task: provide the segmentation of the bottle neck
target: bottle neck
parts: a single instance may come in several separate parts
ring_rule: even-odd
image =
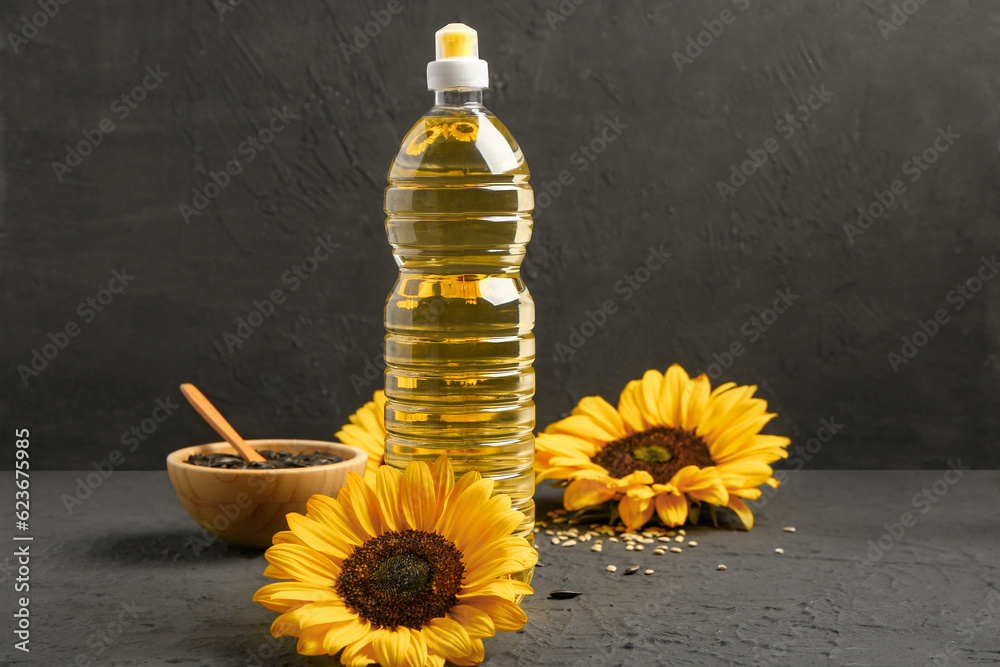
[[[447,106],[451,107],[474,106],[482,106],[483,100],[483,91],[480,89],[466,89],[449,89],[435,90],[435,106]]]

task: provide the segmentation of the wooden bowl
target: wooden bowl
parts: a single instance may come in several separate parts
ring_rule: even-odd
[[[247,440],[252,448],[311,453],[316,450],[327,451],[343,458],[342,462],[323,466],[283,469],[224,469],[193,465],[186,462],[192,454],[218,452],[235,453],[231,446],[224,442],[187,447],[173,452],[167,456],[167,469],[173,487],[182,506],[201,527],[226,542],[243,547],[264,548],[271,546],[273,534],[289,528],[285,516],[291,512],[306,513],[306,501],[314,494],[335,496],[346,481],[347,473],[354,472],[364,476],[368,456],[362,450],[336,442],[280,439]]]

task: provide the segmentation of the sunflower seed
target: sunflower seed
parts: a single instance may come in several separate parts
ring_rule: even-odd
[[[563,547],[571,547],[576,545],[577,541],[573,539],[568,539],[570,540],[567,540],[560,545]]]
[[[543,563],[539,561],[539,562],[536,563],[535,567],[543,567],[545,566],[544,563]]]
[[[612,572],[612,573],[617,571],[617,566],[613,565],[614,564],[610,564],[606,566],[606,571],[608,572]]]
[[[658,533],[658,532],[649,531],[645,531],[641,534],[645,537],[649,538],[656,537]]]
[[[684,541],[684,537],[683,535],[679,535],[674,538],[674,540],[675,542],[680,543]]]
[[[631,544],[627,544],[625,548],[627,552],[628,551],[634,551],[635,549],[635,545],[630,543]]]
[[[541,528],[537,527],[534,527],[532,532],[536,534],[538,534],[541,530]]]
[[[644,544],[649,544],[654,543],[654,540],[649,538],[643,537],[638,537],[637,541]]]
[[[652,569],[647,569],[644,571],[644,575],[650,575],[654,574],[654,570]]]
[[[543,520],[539,520],[535,522],[539,527],[546,528],[548,524]]]
[[[661,536],[656,539],[660,542],[671,542],[671,541],[670,537],[665,536]]]
[[[679,535],[686,535],[686,531],[683,529],[679,529],[678,532]]]
[[[784,553],[784,549],[779,547],[774,550],[776,554],[782,554]]]
[[[673,553],[680,553],[684,550],[682,548],[678,547],[673,547],[669,550]]]
[[[696,547],[698,546],[698,542],[693,540],[688,542],[688,546],[691,547]]]
[[[592,552],[603,552],[603,548],[601,544],[596,544],[592,546],[591,545],[590,550]]]
[[[785,532],[792,533],[796,532],[796,528],[791,526],[788,526],[783,528],[784,533]]]
[[[578,537],[579,541],[589,541],[592,539],[592,535],[588,534],[584,534],[584,535]]]
[[[544,531],[546,535],[555,535],[555,531],[551,529],[548,529]]]
[[[638,551],[642,551],[645,549],[644,545],[640,544],[636,545],[635,546],[635,550]]]
[[[602,539],[599,539],[595,540],[595,545],[598,546],[599,546],[603,545],[603,541]]]
[[[724,571],[728,568],[723,564],[718,564],[717,566],[717,570],[720,571]]]
[[[653,553],[655,555],[663,555],[667,552],[666,551],[665,549],[661,547],[654,550]]]
[[[558,545],[562,541],[560,537],[553,537],[550,542],[554,545]]]
[[[623,574],[626,575],[634,575],[640,568],[640,566],[636,565],[631,566],[627,567]]]
[[[612,535],[612,536],[609,537],[609,541],[615,542],[619,542],[619,538],[616,537]]]
[[[677,533],[674,531],[668,531],[666,534],[666,536],[671,537],[675,535]]]
[[[582,595],[582,593],[573,591],[563,590],[551,591],[548,599],[562,600],[575,598],[576,597]]]

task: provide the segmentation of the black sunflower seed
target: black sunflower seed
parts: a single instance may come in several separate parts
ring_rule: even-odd
[[[557,590],[550,592],[548,600],[549,599],[561,600],[566,599],[571,599],[576,597],[582,595],[582,593],[573,591],[563,590]]]
[[[634,575],[640,568],[641,567],[637,565],[633,565],[626,568],[625,572],[624,570],[624,575]]]

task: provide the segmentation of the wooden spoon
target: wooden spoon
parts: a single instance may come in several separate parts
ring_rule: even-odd
[[[199,414],[211,425],[213,429],[233,447],[246,462],[262,462],[266,459],[249,446],[215,407],[193,384],[184,383],[179,386],[182,393]]]

